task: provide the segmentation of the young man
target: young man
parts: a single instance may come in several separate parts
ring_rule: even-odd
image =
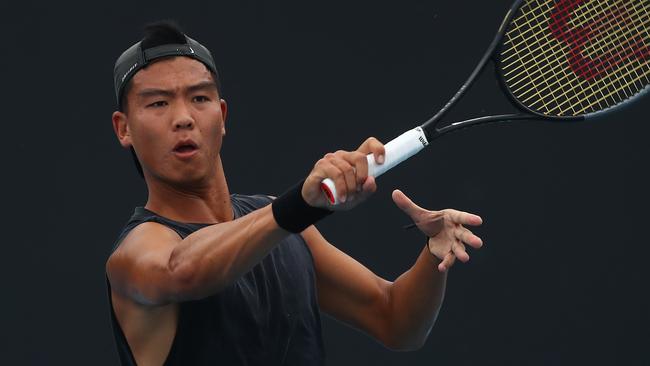
[[[168,23],[149,26],[145,38],[124,52],[115,65],[115,85],[119,109],[112,116],[113,127],[122,146],[131,149],[149,190],[146,206],[137,208],[121,234],[106,265],[112,321],[121,362],[127,365],[320,365],[325,362],[319,316],[321,310],[366,333],[391,349],[416,349],[424,343],[442,304],[447,271],[457,259],[468,261],[465,244],[478,248],[483,242],[462,225],[480,225],[481,217],[453,210],[429,211],[418,207],[399,191],[393,192],[393,199],[430,239],[412,267],[393,282],[382,279],[329,243],[312,224],[335,210],[348,210],[362,202],[376,190],[375,179],[367,174],[366,154],[373,153],[378,162],[383,162],[384,146],[371,137],[354,152],[338,151],[319,160],[305,180],[276,199],[265,196],[230,195],[219,153],[225,132],[226,103],[220,96],[217,71],[209,51]],[[319,186],[326,177],[334,181],[342,205],[330,207]]]

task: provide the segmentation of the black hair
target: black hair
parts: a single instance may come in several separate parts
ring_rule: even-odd
[[[144,50],[158,46],[168,44],[183,44],[187,43],[185,36],[178,25],[174,21],[168,20],[146,24],[144,28],[144,37],[141,42],[141,49]],[[120,111],[124,112],[127,105],[127,96],[132,84],[132,77],[124,87],[119,103],[118,107]]]
[[[144,37],[141,43],[142,49],[147,49],[166,44],[183,44],[187,43],[185,36],[178,24],[171,20],[166,20],[147,24],[144,29]]]
[[[141,42],[141,49],[146,50],[157,46],[169,44],[186,44],[187,40],[185,35],[181,30],[177,23],[171,20],[164,20],[147,24],[144,28],[144,37]],[[119,111],[126,113],[127,101],[127,96],[132,86],[132,77],[124,87],[118,106]],[[130,150],[139,175],[144,178],[143,169],[132,146]],[[221,89],[218,76],[212,71],[210,72],[217,87],[217,91],[221,96]]]

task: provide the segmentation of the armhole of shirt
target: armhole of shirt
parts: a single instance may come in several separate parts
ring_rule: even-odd
[[[105,277],[107,288],[107,292],[109,303],[111,322],[111,327],[118,329],[113,329],[119,339],[119,343],[116,339],[116,346],[119,350],[118,355],[120,359],[120,364],[123,360],[121,358],[125,352],[128,356],[128,364],[125,366],[137,366],[133,353],[115,313],[114,307],[112,301],[112,288],[107,273],[105,273]],[[183,235],[172,225],[167,224],[162,220],[155,216],[151,216],[140,220],[136,220],[136,223],[131,226],[132,223],[126,224],[128,229],[123,232],[111,251],[111,256],[133,229],[142,224],[149,222],[154,222],[167,228],[175,232],[182,241]],[[172,351],[175,340],[171,344],[167,359]]]

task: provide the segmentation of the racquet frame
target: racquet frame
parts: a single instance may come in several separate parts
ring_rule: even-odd
[[[638,98],[650,90],[648,86],[632,97],[608,108],[582,115],[574,116],[560,116],[548,115],[532,110],[517,99],[506,85],[502,68],[498,66],[505,46],[502,40],[512,20],[516,16],[519,9],[526,0],[516,0],[506,15],[489,47],[469,77],[461,87],[435,115],[421,125],[402,134],[385,145],[386,152],[384,164],[377,164],[372,154],[367,155],[369,175],[377,177],[419,152],[433,140],[447,133],[478,125],[499,122],[523,120],[565,121],[581,121],[606,114],[621,107]],[[463,97],[486,67],[489,60],[493,62],[500,88],[510,101],[520,111],[516,113],[483,116],[443,125],[441,123],[443,118]],[[340,203],[333,181],[327,177],[321,184],[321,188],[332,207]]]

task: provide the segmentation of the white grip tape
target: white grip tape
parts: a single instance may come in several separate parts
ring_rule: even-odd
[[[385,145],[385,149],[384,164],[376,164],[373,154],[367,155],[368,165],[368,176],[378,177],[417,153],[427,146],[428,142],[424,133],[420,126],[402,134]],[[321,188],[326,195],[331,205],[336,205],[340,203],[334,183],[330,178],[325,178],[321,184]]]

